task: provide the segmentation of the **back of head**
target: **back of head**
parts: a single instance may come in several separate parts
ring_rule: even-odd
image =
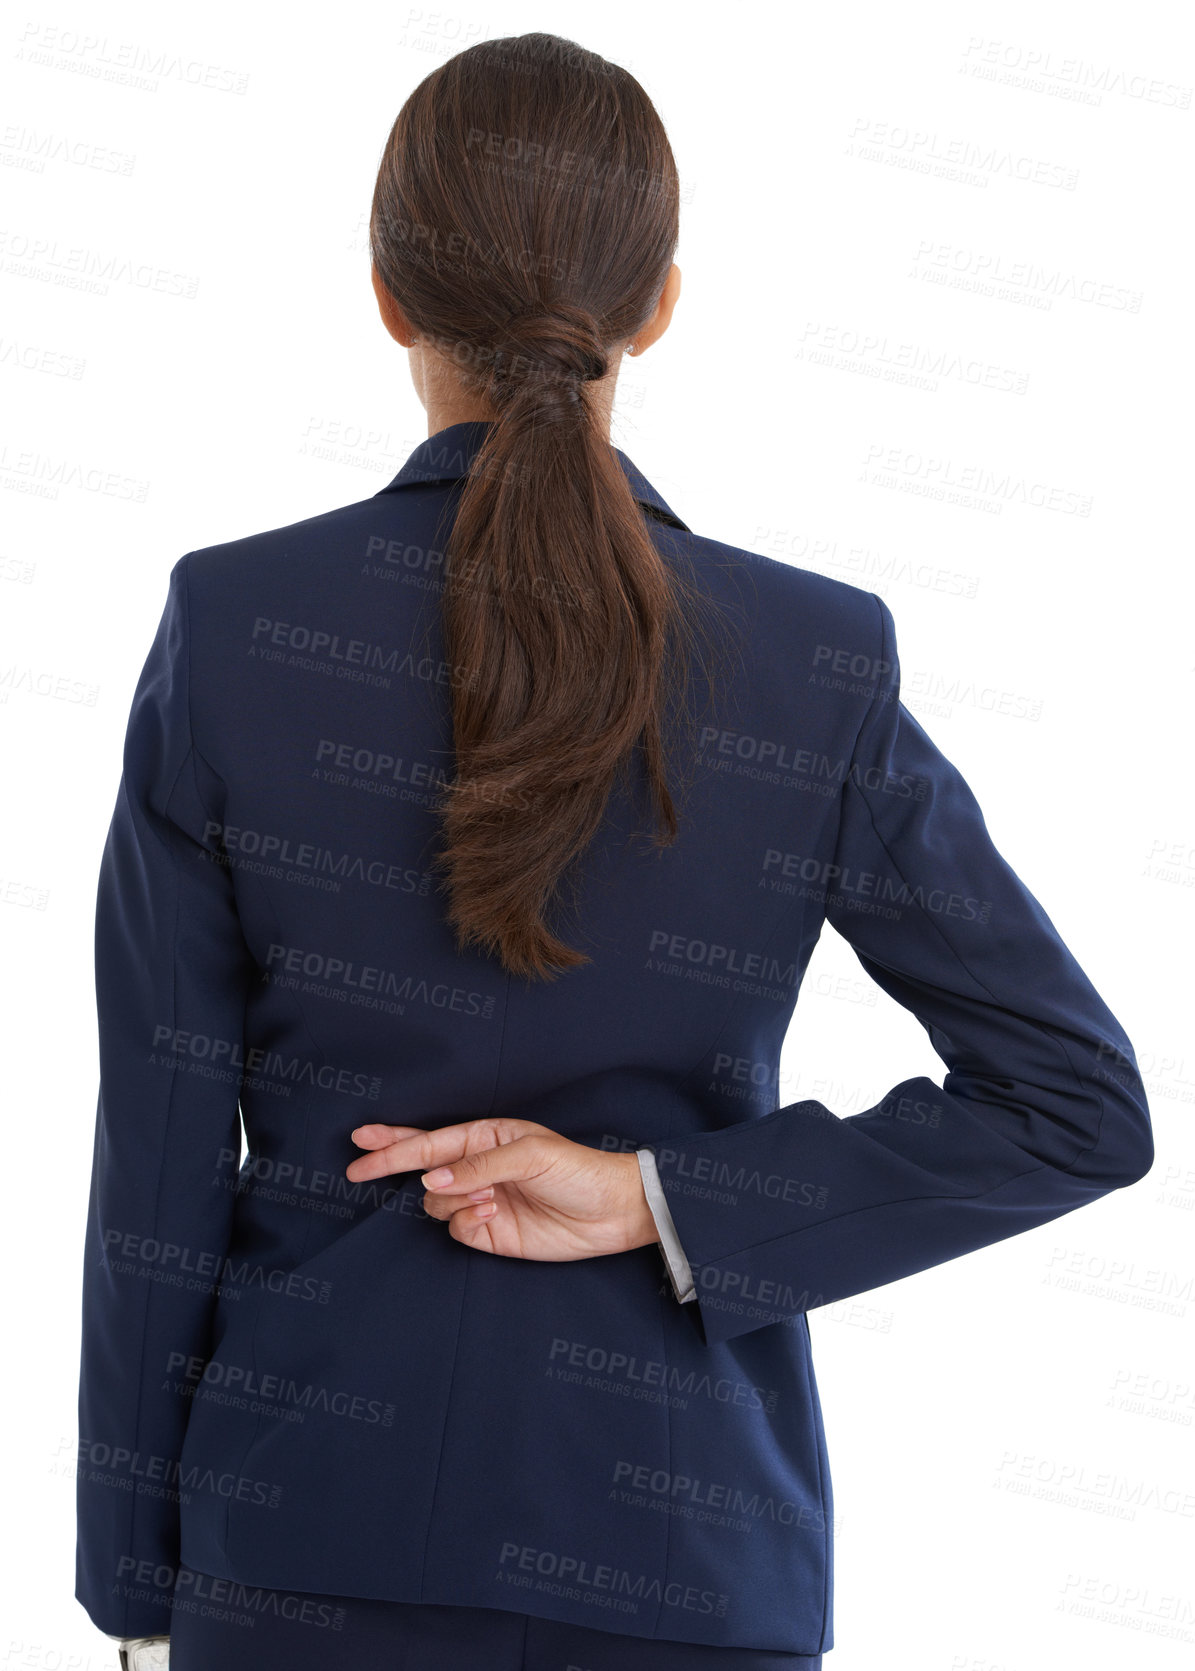
[[[676,838],[676,813],[666,780],[664,730],[670,698],[680,713],[691,632],[686,589],[654,544],[596,408],[592,390],[620,348],[654,315],[678,242],[678,179],[671,148],[653,104],[630,73],[566,39],[535,33],[477,43],[436,68],[410,95],[388,136],[371,207],[370,250],[379,277],[412,329],[453,367],[461,391],[483,404],[493,418],[461,494],[450,536],[441,618],[452,686],[455,775],[440,811],[445,839],[438,856],[458,941],[496,952],[510,971],[542,978],[590,959],[558,938],[543,920],[564,872],[596,835],[615,780],[640,745],[665,844]]]

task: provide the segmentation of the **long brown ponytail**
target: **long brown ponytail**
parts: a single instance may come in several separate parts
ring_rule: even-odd
[[[613,786],[640,746],[664,847],[677,839],[677,812],[667,780],[665,735],[673,717],[688,719],[688,650],[697,635],[701,594],[657,546],[594,408],[588,385],[607,374],[612,346],[628,341],[653,315],[677,247],[679,188],[671,147],[650,99],[629,72],[561,37],[534,33],[475,44],[438,67],[413,90],[394,123],[382,158],[371,209],[370,252],[379,276],[412,328],[444,355],[493,416],[463,487],[448,539],[441,619],[452,690],[456,774],[440,807],[444,842],[438,856],[458,943],[495,951],[510,972],[543,979],[591,959],[559,938],[544,922],[558,884],[598,831]]]

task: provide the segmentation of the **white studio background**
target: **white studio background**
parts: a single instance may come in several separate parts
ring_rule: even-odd
[[[396,110],[424,73],[474,39],[546,28],[630,67],[661,110],[680,168],[682,297],[667,337],[622,371],[613,437],[695,530],[880,592],[898,622],[905,701],[974,787],[998,846],[1034,891],[1134,1043],[1150,1095],[1158,1157],[1148,1178],[1047,1226],[810,1316],[835,1487],[836,1671],[1029,1671],[1178,1668],[1195,1640],[1195,1405],[1191,995],[1195,838],[1178,715],[1190,691],[1192,20],[1183,4],[946,4],[756,7],[464,3],[457,13],[349,0],[333,9],[214,4],[188,11],[61,0],[48,11],[15,9],[0,30],[2,77],[0,691],[8,798],[0,873],[5,1018],[8,1598],[0,1633],[3,1665],[113,1667],[116,1654],[73,1598],[78,1298],[97,1083],[91,956],[94,892],[132,692],[181,553],[363,499],[386,483],[427,431],[402,353],[382,329],[370,288],[364,227],[380,152]],[[785,1050],[784,1102],[815,1095],[846,1116],[910,1074],[945,1072],[920,1026],[867,980],[846,943],[826,927]]]

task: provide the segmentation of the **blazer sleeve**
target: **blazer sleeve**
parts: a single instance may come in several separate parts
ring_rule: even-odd
[[[873,691],[843,783],[835,855],[823,874],[825,913],[877,985],[916,1016],[948,1070],[940,1087],[927,1076],[908,1077],[862,1114],[839,1118],[817,1100],[801,1101],[739,1124],[651,1143],[676,1230],[693,1269],[703,1338],[711,1344],[882,1285],[1050,1221],[1145,1176],[1154,1159],[1150,1113],[1131,1044],[1037,899],[995,847],[973,791],[902,702],[894,621],[885,602],[871,593],[880,615]]]
[[[176,1387],[187,1358],[206,1359],[217,1286],[229,1239],[240,1150],[239,1087],[244,1005],[253,968],[238,921],[229,874],[206,830],[209,816],[200,794],[202,763],[191,739],[187,556],[170,571],[166,604],[131,702],[118,794],[100,864],[95,915],[95,975],[100,1074],[85,1241],[78,1421],[76,1596],[98,1628],[119,1638],[169,1634],[171,1593],[159,1575],[177,1568],[179,1551],[179,1457],[190,1406]]]

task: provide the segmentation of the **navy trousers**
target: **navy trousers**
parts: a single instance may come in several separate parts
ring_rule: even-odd
[[[524,1614],[484,1608],[401,1603],[243,1585],[181,1567],[175,1583],[170,1632],[170,1671],[389,1671],[821,1671],[822,1657],[644,1639],[566,1624]]]

